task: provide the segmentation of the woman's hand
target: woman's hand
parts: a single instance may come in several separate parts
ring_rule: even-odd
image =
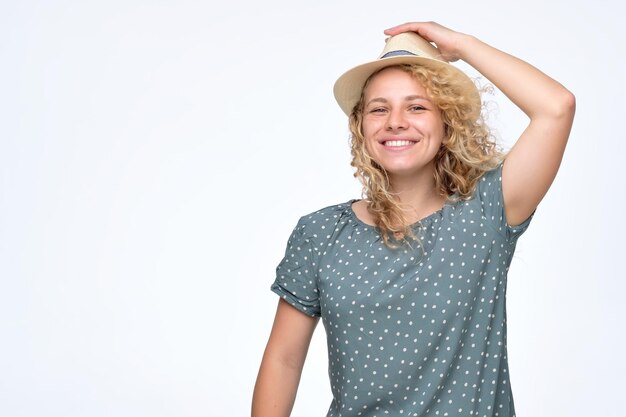
[[[449,62],[452,62],[462,58],[460,53],[461,49],[461,45],[463,41],[469,35],[454,31],[434,22],[410,22],[387,29],[383,32],[387,35],[393,36],[403,32],[414,32],[430,42],[433,42],[441,53],[443,59]]]

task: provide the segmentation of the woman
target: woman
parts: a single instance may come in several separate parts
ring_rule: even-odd
[[[380,58],[350,70],[336,82],[335,95],[342,109],[349,115],[352,138],[352,161],[367,199],[331,206],[301,218],[292,235],[272,288],[281,297],[256,384],[252,406],[253,417],[290,415],[310,340],[320,316],[323,320],[328,342],[329,373],[333,398],[327,416],[515,416],[508,369],[506,345],[506,276],[518,237],[527,229],[536,208],[556,176],[573,121],[575,100],[568,90],[532,66],[472,37],[429,22],[408,23],[384,31],[390,37]],[[508,154],[499,151],[481,120],[479,92],[466,75],[447,62],[463,59],[496,86],[531,119],[528,126]]]

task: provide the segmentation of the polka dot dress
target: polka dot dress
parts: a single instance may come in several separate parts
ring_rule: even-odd
[[[440,416],[513,417],[515,413],[507,362],[506,292],[507,274],[517,240],[529,225],[534,213],[522,224],[512,228],[505,221],[501,184],[502,164],[479,179],[473,199],[448,204],[413,227],[423,244],[393,250],[386,247],[376,229],[360,221],[351,209],[352,201],[325,208],[301,218],[289,239],[285,256],[277,268],[277,277],[271,289],[300,311],[311,316],[321,316],[327,338],[330,383],[333,397],[327,417]]]

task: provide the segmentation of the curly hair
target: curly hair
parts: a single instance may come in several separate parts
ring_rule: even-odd
[[[474,192],[478,180],[485,172],[494,168],[504,159],[505,154],[498,146],[484,120],[481,110],[466,96],[460,93],[449,71],[445,69],[433,69],[417,65],[402,64],[394,66],[408,73],[421,83],[430,99],[440,111],[444,125],[445,139],[434,159],[435,170],[434,177],[437,193],[446,197],[448,201],[468,200]],[[407,210],[394,195],[386,171],[368,154],[362,128],[364,104],[364,93],[371,79],[381,71],[391,67],[386,67],[371,75],[363,87],[360,99],[353,109],[349,117],[349,126],[351,134],[351,165],[356,169],[354,174],[363,184],[363,195],[368,199],[368,209],[375,220],[375,224],[387,246],[398,247],[398,241],[408,242],[414,240],[420,242],[408,221]]]

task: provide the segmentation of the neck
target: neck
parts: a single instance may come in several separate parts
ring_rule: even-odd
[[[403,206],[409,208],[409,216],[411,221],[416,221],[425,217],[440,209],[446,201],[446,197],[438,194],[432,170],[423,169],[418,175],[404,176],[390,176],[389,178],[392,191],[396,195]]]

